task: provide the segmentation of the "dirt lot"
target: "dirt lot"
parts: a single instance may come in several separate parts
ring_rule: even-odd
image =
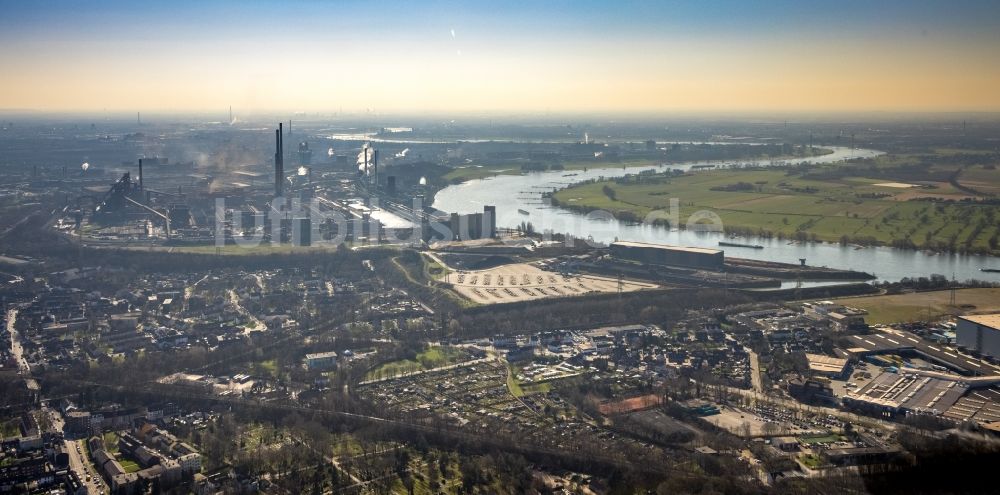
[[[703,417],[705,421],[739,436],[746,434],[748,427],[750,436],[762,436],[766,434],[764,425],[770,421],[779,424],[772,433],[783,435],[796,435],[816,430],[810,428],[806,428],[793,422],[791,414],[787,417],[775,418],[765,418],[748,410],[730,407],[722,407],[720,414]]]
[[[451,272],[438,279],[452,285],[453,290],[477,303],[486,304],[502,303],[556,297],[576,296],[591,293],[618,292],[618,281],[613,278],[585,275],[566,276],[556,272],[546,271],[527,263],[505,265],[485,270]],[[622,292],[628,292],[659,287],[654,284],[625,280],[622,287]]]
[[[1000,311],[1000,288],[985,288],[983,289],[962,289],[956,291],[956,308],[949,307],[950,295],[949,290],[892,295],[846,298],[837,300],[838,303],[867,310],[869,314],[865,320],[872,324],[934,319],[943,315],[988,313]]]
[[[744,425],[749,426],[749,433],[754,436],[759,436],[763,435],[763,425],[767,422],[758,416],[748,412],[731,408],[723,408],[720,414],[704,417],[705,421],[730,432],[737,435],[745,434]]]

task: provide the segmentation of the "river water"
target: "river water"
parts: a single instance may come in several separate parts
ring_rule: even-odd
[[[718,233],[671,229],[644,224],[625,224],[599,214],[583,215],[545,205],[540,193],[589,179],[618,177],[643,170],[689,169],[709,162],[692,162],[661,167],[641,167],[629,168],[604,166],[585,170],[537,172],[521,175],[501,175],[446,187],[435,195],[433,206],[441,211],[466,213],[481,212],[484,205],[497,205],[497,225],[501,227],[516,227],[522,222],[531,222],[536,231],[550,230],[602,242],[622,240],[717,248],[724,236]],[[831,243],[794,243],[788,240],[753,238],[743,238],[735,241],[763,245],[764,249],[724,247],[727,256],[797,264],[804,257],[809,265],[871,272],[880,280],[897,281],[905,277],[916,277],[937,274],[960,280],[975,279],[1000,282],[1000,273],[980,272],[983,267],[1000,268],[1000,259],[994,257],[941,254],[881,247],[858,248]],[[879,151],[828,146],[834,153],[793,162],[832,163],[855,157],[873,157],[883,153]],[[738,165],[737,162],[710,162],[718,167]],[[757,165],[768,165],[766,160]],[[517,210],[527,211],[527,216]]]

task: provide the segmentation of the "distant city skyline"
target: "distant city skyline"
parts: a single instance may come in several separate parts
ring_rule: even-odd
[[[407,112],[599,112],[622,113],[687,112],[1000,112],[1000,2],[981,1],[791,2],[515,2],[502,5],[453,2],[174,2],[152,5],[129,2],[0,2],[0,68],[0,109],[88,112],[97,111],[200,112],[234,107],[240,113],[346,111]]]

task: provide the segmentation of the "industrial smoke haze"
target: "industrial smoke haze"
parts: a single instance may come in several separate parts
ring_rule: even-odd
[[[370,143],[365,143],[357,156],[357,163],[359,172],[369,176],[372,172],[371,165],[374,149]]]

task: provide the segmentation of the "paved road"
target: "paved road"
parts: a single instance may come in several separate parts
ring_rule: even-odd
[[[69,463],[71,470],[78,474],[86,489],[88,494],[95,495],[107,492],[104,489],[103,482],[93,466],[86,457],[86,450],[83,440],[76,440],[64,439],[65,450],[69,455]],[[52,426],[57,432],[64,432],[64,420],[58,411],[44,407],[43,412],[49,415]],[[91,481],[86,481],[89,475]]]
[[[752,351],[749,351],[749,357],[752,389],[757,392],[763,392],[762,378],[760,372],[759,358],[758,354]]]
[[[29,391],[36,392],[39,390],[39,386],[35,380],[30,375],[30,368],[27,361],[23,356],[23,348],[20,341],[20,337],[15,328],[16,319],[18,314],[18,309],[9,309],[7,316],[7,330],[11,339],[11,348],[12,354],[19,369],[19,373],[24,380]]]
[[[70,462],[70,468],[77,473],[86,488],[88,494],[93,495],[97,495],[103,492],[103,483],[90,462],[85,458],[86,452],[83,444],[83,440],[71,440],[64,440],[66,450],[69,454]],[[91,481],[86,481],[89,475]]]
[[[244,333],[248,335],[252,332],[257,331],[262,331],[267,330],[267,326],[250,311],[241,305],[240,299],[235,290],[229,289],[227,292],[227,296],[230,302],[240,314],[247,318],[252,324],[252,326],[248,325],[244,327]]]

